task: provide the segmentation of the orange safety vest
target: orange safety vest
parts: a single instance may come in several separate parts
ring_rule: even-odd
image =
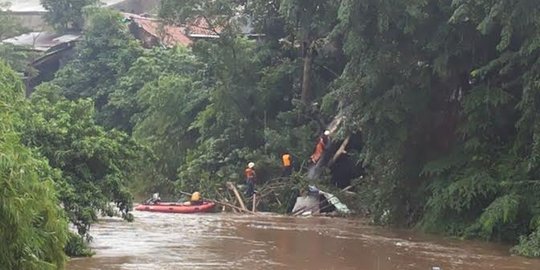
[[[255,176],[255,172],[254,170],[250,168],[246,168],[245,170],[245,174],[246,178],[254,178]]]
[[[316,163],[321,157],[324,151],[325,145],[324,140],[321,138],[317,144],[315,148],[315,150],[313,154],[311,155],[311,159],[313,163]]]
[[[282,156],[283,166],[286,167],[287,167],[291,166],[291,156],[289,154],[285,154]]]

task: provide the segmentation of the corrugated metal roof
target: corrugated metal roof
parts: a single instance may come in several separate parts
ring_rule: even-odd
[[[82,35],[73,33],[71,34],[59,34],[48,32],[31,32],[19,36],[3,40],[2,43],[7,43],[19,46],[25,46],[37,51],[41,51],[45,52],[54,47],[61,44],[70,42],[79,39]]]

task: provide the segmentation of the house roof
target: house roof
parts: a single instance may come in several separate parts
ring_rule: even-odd
[[[199,17],[194,20],[188,23],[188,24],[186,28],[187,32],[186,32],[188,36],[196,38],[200,37],[202,38],[206,37],[215,38],[219,37],[219,33],[220,31],[221,33],[222,29],[221,27],[217,27],[214,29],[211,28],[210,25],[206,19],[202,17]]]
[[[148,33],[153,36],[157,38],[166,46],[172,46],[180,44],[186,46],[190,45],[192,41],[185,33],[185,28],[176,26],[162,24],[160,20],[129,13],[122,13],[125,18],[129,19],[143,29]]]
[[[29,47],[34,50],[39,51],[45,52],[54,47],[62,44],[77,40],[81,37],[80,33],[60,34],[48,32],[30,32],[19,36],[3,40],[2,43],[7,43],[19,46],[24,46]]]
[[[196,38],[218,38],[220,33],[223,31],[223,27],[219,26],[215,26],[211,27],[206,18],[202,17],[198,17],[187,24],[186,28],[187,32],[186,33],[189,37]],[[238,16],[231,19],[233,20],[237,20],[239,23],[241,33],[246,36],[256,37],[259,36],[265,36],[263,34],[254,33],[254,29],[252,25],[252,20],[247,17],[242,17]]]

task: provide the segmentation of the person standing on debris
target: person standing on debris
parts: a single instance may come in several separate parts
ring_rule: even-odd
[[[328,142],[329,138],[330,132],[329,130],[325,130],[323,134],[323,135],[320,136],[316,146],[315,149],[314,153],[311,155],[310,159],[313,164],[315,164],[319,161],[323,154],[326,146]]]
[[[286,151],[282,156],[282,165],[283,163],[282,177],[288,177],[291,175],[292,171],[292,158],[290,154]]]
[[[254,187],[256,179],[256,173],[254,169],[255,165],[253,162],[249,162],[248,165],[248,166],[245,170],[245,174],[247,187],[246,194],[247,197],[251,197],[253,195],[254,191]]]

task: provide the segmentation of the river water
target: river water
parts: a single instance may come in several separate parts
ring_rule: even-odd
[[[273,215],[252,216],[222,213],[214,214],[170,214],[143,212],[134,212],[135,222],[129,223],[116,219],[105,219],[92,227],[93,240],[92,245],[96,253],[95,257],[70,260],[66,269],[75,270],[90,270],[105,269],[109,270],[188,269],[352,269],[379,270],[430,270],[437,266],[443,270],[458,270],[515,269],[540,270],[540,261],[509,255],[508,247],[482,242],[450,240],[439,237],[419,234],[403,230],[392,230],[367,225],[360,220],[320,217],[292,217]]]

